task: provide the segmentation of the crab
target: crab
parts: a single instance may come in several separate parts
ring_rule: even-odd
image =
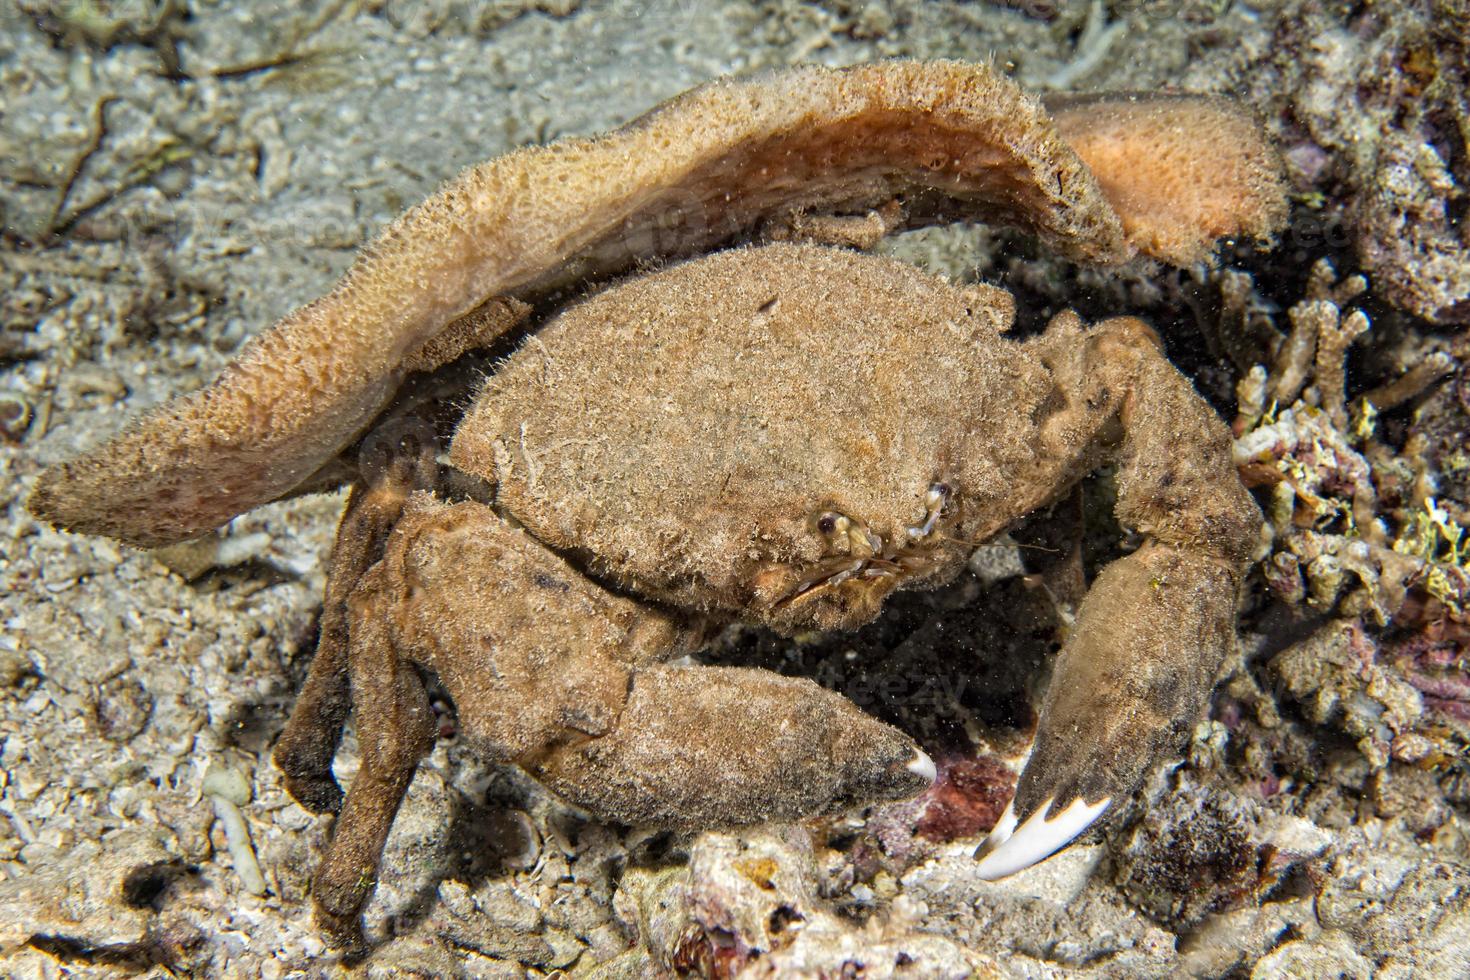
[[[896,260],[802,243],[724,251],[618,284],[561,312],[489,377],[454,434],[447,465],[480,481],[458,499],[446,494],[429,440],[408,438],[348,506],[332,576],[358,579],[319,651],[276,756],[294,796],[314,811],[341,812],[313,888],[319,919],[342,944],[359,947],[358,918],[396,809],[436,729],[420,671],[436,674],[456,704],[461,733],[488,758],[519,765],[562,797],[605,820],[691,829],[794,818],[925,790],[935,767],[911,739],[809,681],[741,668],[672,664],[725,623],[757,623],[782,632],[853,629],[873,619],[895,589],[937,587],[961,573],[971,549],[1055,500],[1103,462],[1119,465],[1118,515],[1145,543],[1101,572],[1085,598],[1046,695],[1034,748],[1013,800],[978,860],[977,875],[997,878],[1033,864],[1080,834],[1186,736],[1233,641],[1236,596],[1262,520],[1234,471],[1227,428],[1160,353],[1152,332],[1135,318],[1108,319],[1090,329],[1064,312],[1040,336],[1020,343],[1004,336],[1015,310],[1008,294],[987,285],[955,286]],[[349,680],[363,762],[344,801],[330,771]]]
[[[335,456],[356,455],[355,477],[331,559],[318,651],[274,756],[296,801],[337,821],[312,887],[318,923],[352,957],[366,952],[360,921],[396,811],[437,730],[423,675],[436,675],[456,706],[460,733],[487,758],[519,767],[599,820],[691,830],[797,818],[924,791],[936,768],[912,739],[809,680],[688,661],[718,630],[738,622],[786,633],[854,629],[874,619],[893,591],[943,586],[962,572],[971,550],[1061,497],[1103,464],[1118,467],[1117,516],[1143,543],[1096,576],[1061,650],[1013,801],[977,853],[976,875],[998,879],[1042,860],[1094,825],[1185,739],[1233,642],[1236,599],[1260,537],[1261,513],[1235,473],[1229,430],[1161,353],[1157,336],[1140,320],[1120,316],[1089,326],[1067,311],[1029,340],[1009,337],[1015,301],[996,286],[952,283],[899,261],[856,250],[892,228],[970,209],[1016,217],[1084,258],[1113,261],[1150,248],[1191,255],[1131,195],[1116,130],[1098,135],[1097,166],[1114,168],[1109,199],[1037,105],[978,65],[893,63],[844,73],[804,70],[804,89],[777,75],[761,93],[831,101],[833,115],[906,160],[875,172],[872,147],[811,123],[811,151],[786,133],[774,154],[731,150],[699,180],[725,180],[737,231],[765,228],[766,243],[740,245],[707,228],[664,249],[617,244],[623,259],[693,255],[617,277],[608,240],[592,237],[500,290],[452,249],[492,236],[479,186],[467,176],[400,221],[331,295],[284,320],[204,394],[161,413],[92,455],[44,473],[30,506],[56,523],[150,545],[200,532],[267,498],[324,484]],[[414,423],[414,399],[393,395],[409,371],[434,369],[534,319],[535,330],[480,384],[442,456],[433,427]],[[621,155],[630,139],[672,146],[667,132],[730,110],[727,90],[699,91],[603,140]],[[494,187],[567,187],[567,160],[598,159],[594,143],[522,158],[517,182],[492,172]],[[977,90],[1000,120],[1030,127],[1024,166],[970,115]],[[1179,100],[1149,109],[1126,97],[1118,124],[1178,139]],[[345,796],[331,770],[347,716],[354,713],[362,763]],[[1270,225],[1278,216],[1218,218],[1201,204],[1199,241]],[[980,140],[998,177],[959,177],[945,169]],[[863,128],[874,98],[909,129]],[[1238,119],[1212,101],[1195,108],[1236,126]],[[568,303],[565,287],[579,275],[592,285]],[[545,242],[539,228],[519,233],[532,253]],[[811,177],[804,152],[837,170]],[[751,98],[751,113],[774,112],[771,98]],[[674,198],[639,192],[654,212]],[[470,258],[499,262],[483,244]]]

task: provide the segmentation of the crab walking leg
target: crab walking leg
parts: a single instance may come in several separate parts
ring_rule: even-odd
[[[1118,514],[1147,537],[1143,547],[1105,568],[1087,593],[1044,700],[1035,744],[1012,803],[977,855],[981,877],[1000,878],[1039,861],[1068,843],[1132,793],[1155,763],[1182,744],[1205,702],[1219,668],[1234,641],[1235,609],[1240,582],[1259,532],[1260,514],[1232,468],[1226,427],[1152,345],[1150,332],[1136,320],[1107,321],[1083,339],[1067,366],[1085,372],[1076,417],[1056,419],[1051,438],[1106,428],[1082,406],[1113,406],[1121,431]],[[1180,467],[1169,448],[1182,442],[1199,448],[1199,462]],[[1064,327],[1049,343],[1077,343],[1079,338]]]
[[[396,655],[383,620],[374,607],[381,603],[381,596],[359,588],[351,600],[350,648],[352,697],[362,761],[336,822],[328,850],[314,877],[312,891],[318,925],[332,943],[353,959],[367,953],[360,925],[360,910],[374,888],[384,842],[420,760],[433,744],[434,719],[422,681],[410,664]]]
[[[420,439],[414,446],[394,447],[381,471],[354,488],[343,514],[332,551],[319,628],[319,640],[308,674],[285,728],[274,749],[274,760],[283,773],[288,791],[305,808],[315,813],[336,813],[341,806],[342,792],[332,774],[332,765],[350,709],[347,600],[362,576],[381,556],[384,543],[413,490],[430,488],[438,475],[430,441]]]

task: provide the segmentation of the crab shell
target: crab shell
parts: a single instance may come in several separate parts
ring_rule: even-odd
[[[496,504],[553,549],[584,555],[586,568],[628,590],[668,604],[731,618],[754,618],[784,631],[854,628],[872,619],[886,594],[902,584],[934,586],[960,571],[974,543],[998,532],[995,516],[1014,514],[1015,496],[1035,470],[1034,449],[1015,420],[1035,412],[1050,394],[1045,372],[1015,344],[997,339],[1014,315],[1010,295],[986,285],[961,289],[906,265],[813,246],[775,245],[723,253],[681,267],[677,292],[661,277],[638,278],[593,297],[552,322],[487,380],[451,444],[451,464],[494,484]],[[928,521],[933,487],[944,487],[942,509]],[[837,281],[850,288],[812,294],[812,285]]]

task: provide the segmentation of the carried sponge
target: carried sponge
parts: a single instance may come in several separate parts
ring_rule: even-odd
[[[1281,225],[1286,207],[1272,150],[1249,118],[1225,100],[1109,97],[1060,105],[1055,124],[1039,102],[989,66],[953,62],[892,61],[838,70],[805,66],[748,80],[720,80],[698,88],[603,136],[522,149],[469,169],[391,224],[328,294],[290,314],[251,341],[210,386],[172,401],[101,447],[42,473],[28,506],[56,526],[155,547],[206,532],[251,508],[292,492],[352,444],[392,400],[407,372],[431,367],[442,334],[470,332],[484,344],[521,317],[488,314],[626,273],[649,260],[695,255],[810,216],[894,213],[894,228],[957,220],[995,221],[1023,226],[1061,254],[1083,261],[1114,264],[1141,252],[1173,263],[1201,259],[1220,236],[1266,234]]]

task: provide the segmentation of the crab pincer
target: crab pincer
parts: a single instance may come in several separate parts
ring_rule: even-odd
[[[1237,594],[1259,538],[1261,514],[1233,471],[1228,431],[1183,377],[1158,357],[1154,334],[1138,320],[1117,317],[1080,336],[1062,322],[1038,342],[1062,376],[1071,375],[1084,404],[1112,403],[1122,440],[1109,452],[1119,463],[1118,517],[1146,537],[1142,547],[1105,567],[1089,589],[1058,659],[1042,706],[1036,740],[1012,801],[976,855],[980,876],[998,879],[1030,866],[1065,846],[1132,794],[1153,764],[1182,742],[1203,708],[1219,669],[1233,645]],[[1169,450],[1181,436],[1192,446],[1193,458],[1184,466]],[[1065,426],[1053,426],[1053,436],[1065,439]]]

